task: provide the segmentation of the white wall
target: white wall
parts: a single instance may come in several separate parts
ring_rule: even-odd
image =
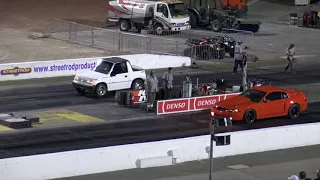
[[[77,73],[83,72],[88,70],[92,68],[103,57],[97,57],[95,58],[67,59],[63,60],[47,61],[39,61],[18,63],[0,64],[0,74],[1,76],[0,81],[15,80],[27,79],[36,78],[55,77],[62,76],[71,76]],[[177,56],[158,55],[146,54],[138,54],[136,55],[130,55],[116,56],[118,57],[122,57],[129,60],[131,63],[133,65],[141,67],[145,69],[157,69],[171,67],[176,67],[191,66],[191,59],[187,57]],[[23,70],[28,73],[7,74],[9,72],[17,72]],[[11,70],[14,68],[18,68],[20,70]]]
[[[208,158],[208,149],[210,137],[209,135],[195,137],[155,142],[126,145],[102,148],[65,152],[14,158],[4,159],[0,160],[0,179],[9,180],[35,180],[64,177],[127,169],[136,168],[136,163],[138,159],[151,158],[154,160],[153,164],[159,163],[158,166],[161,166],[160,161],[157,161],[156,157],[161,157],[168,156],[168,151],[175,150],[178,154],[175,155],[178,162],[190,161]],[[256,130],[251,130],[231,133],[231,145],[214,147],[213,157],[220,157],[273,150],[283,149],[297,147],[320,144],[320,123],[313,124],[309,124],[279,127]]]

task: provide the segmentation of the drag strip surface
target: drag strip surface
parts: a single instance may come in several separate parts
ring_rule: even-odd
[[[40,87],[34,87],[31,85],[28,87],[20,88],[18,87],[14,89],[0,91],[0,113],[12,112],[28,110],[32,110],[49,108],[85,104],[98,104],[102,102],[114,102],[114,97],[112,93],[108,98],[106,98],[99,100],[91,96],[83,97],[78,96],[72,85],[71,86],[71,79],[70,82],[61,82],[61,84],[47,85]],[[249,72],[249,78],[258,78],[272,81],[272,85],[290,85],[312,83],[318,83],[320,76],[319,66],[315,65],[311,67],[298,69],[296,75],[288,74],[283,74],[282,69],[278,70],[263,69],[265,70],[257,69]],[[212,82],[216,78],[224,78],[226,83],[230,85],[240,85],[242,80],[241,75],[234,75],[230,72],[218,73],[208,73],[204,74],[190,75],[195,85],[198,77],[200,83],[205,83]],[[174,76],[174,85],[182,85],[182,79],[180,75]],[[159,80],[162,78],[159,75]],[[162,85],[161,80],[159,85]]]
[[[203,135],[209,134],[210,113],[207,109],[202,111],[171,115],[144,117],[137,121],[132,121],[113,123],[88,124],[84,125],[58,128],[44,129],[35,129],[31,131],[26,130],[18,131],[11,133],[0,134],[0,158],[5,158],[32,155],[65,151],[120,145],[155,141]],[[298,119],[279,118],[256,121],[256,123],[248,125],[241,122],[234,122],[232,131],[240,131],[264,128],[289,125],[320,122],[320,114],[318,110],[320,107],[320,103],[314,103],[310,105],[309,109],[306,113],[302,113]]]

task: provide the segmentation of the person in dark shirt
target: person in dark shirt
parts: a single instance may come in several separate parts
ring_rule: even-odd
[[[300,180],[312,180],[309,178],[307,178],[307,174],[303,171],[302,170],[299,174],[299,176]]]
[[[318,169],[317,172],[317,178],[313,180],[320,180],[320,169]]]

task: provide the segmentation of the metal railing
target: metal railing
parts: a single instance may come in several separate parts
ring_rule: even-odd
[[[112,29],[107,29],[89,26],[80,24],[73,22],[61,20],[56,19],[53,23],[50,34],[52,38],[69,41],[70,42],[82,44],[97,47],[104,49],[112,50],[117,51],[128,51],[132,52],[160,54],[179,55],[183,55],[184,50],[187,46],[183,39],[172,38],[154,35],[149,36],[147,35],[131,33],[122,32],[118,30]]]
[[[168,31],[164,30],[160,35],[159,32],[147,30],[141,32],[141,34],[135,33],[122,32],[116,29],[107,29],[89,26],[59,19],[55,19],[52,24],[51,32],[50,34],[52,38],[69,41],[70,42],[77,43],[109,50],[114,51],[128,51],[134,53],[143,53],[162,54],[186,56],[193,56],[204,57],[201,59],[219,59],[220,55],[216,55],[209,47],[205,47],[208,50],[203,51],[204,47],[199,48],[192,48],[191,53],[189,53],[190,47],[184,43],[189,39],[201,39],[204,37],[209,37],[220,36],[224,34],[230,36],[234,37],[235,40],[240,40],[244,43],[251,44],[249,43],[254,41],[250,38],[253,36],[253,32],[248,32],[236,30],[223,29],[222,34],[209,31],[191,31],[187,30],[178,32]],[[202,55],[199,55],[200,50]]]

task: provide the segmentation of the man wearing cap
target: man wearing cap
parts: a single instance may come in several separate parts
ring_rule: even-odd
[[[170,67],[169,67],[167,72],[165,72],[162,78],[163,80],[163,85],[165,88],[165,99],[170,99],[171,97],[171,93],[173,86],[173,76],[171,70],[172,72],[172,68]]]
[[[237,45],[235,47],[235,53],[234,57],[235,61],[234,63],[233,74],[236,74],[237,73],[238,65],[240,66],[243,71],[243,64],[244,54],[245,54],[243,45],[241,41],[238,41]]]
[[[156,98],[156,94],[158,91],[158,80],[156,76],[154,75],[154,71],[150,71],[150,72],[146,79],[146,86],[147,98],[149,106],[147,107],[153,107],[153,104]]]

